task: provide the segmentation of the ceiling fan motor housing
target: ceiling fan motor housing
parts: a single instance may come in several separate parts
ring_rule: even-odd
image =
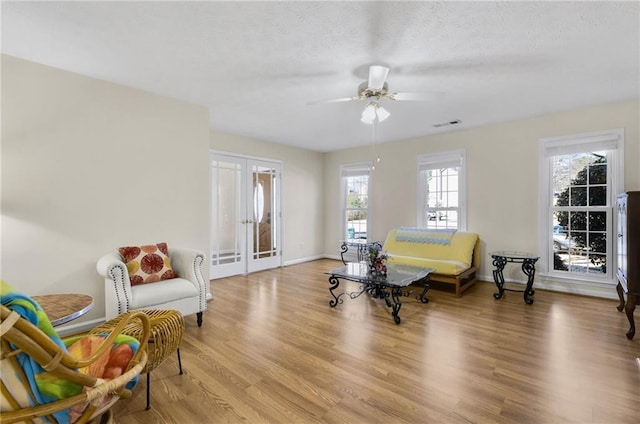
[[[366,99],[374,97],[378,99],[387,95],[388,93],[388,85],[385,81],[381,89],[369,88],[367,80],[359,85],[358,90],[358,98],[362,99]]]

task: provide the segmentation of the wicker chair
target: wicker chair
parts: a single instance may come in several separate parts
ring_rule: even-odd
[[[102,423],[110,422],[110,407],[121,398],[129,397],[132,393],[125,386],[140,374],[147,362],[147,353],[146,349],[150,334],[149,318],[144,314],[136,311],[128,312],[108,335],[103,334],[104,339],[92,352],[88,357],[78,359],[62,348],[46,333],[16,312],[4,305],[0,305],[0,322],[2,377],[1,393],[2,407],[0,414],[0,421],[4,424],[20,422],[58,423],[53,414],[71,408],[77,415],[71,421],[75,423],[98,422]],[[81,368],[90,367],[102,358],[124,328],[136,321],[142,330],[140,334],[139,347],[129,362],[126,370],[118,376],[108,380],[92,376],[79,371]],[[21,354],[26,354],[44,369],[53,381],[63,380],[85,388],[80,393],[51,402],[38,404],[32,388],[27,380],[27,374],[23,368],[26,356]]]

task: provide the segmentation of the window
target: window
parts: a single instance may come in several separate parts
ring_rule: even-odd
[[[614,206],[617,193],[623,190],[623,130],[610,131],[541,140],[541,219],[543,256],[546,260],[541,264],[549,275],[595,281],[613,281],[614,233]]]
[[[418,201],[417,222],[419,227],[426,228],[450,228],[464,231],[466,227],[466,205],[465,151],[461,150],[434,154],[422,155],[418,157]]]
[[[342,239],[350,241],[361,240],[367,240],[368,235],[369,205],[369,184],[371,163],[362,163],[364,164],[344,165],[341,170],[342,194],[343,215],[342,213]]]

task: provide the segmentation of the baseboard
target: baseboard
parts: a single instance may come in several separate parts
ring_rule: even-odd
[[[312,261],[320,259],[322,259],[326,256],[322,255],[314,255],[314,256],[302,258],[295,259],[293,260],[283,262],[283,266],[289,266]]]
[[[310,257],[301,258],[288,261],[284,262],[283,266],[288,266],[303,263],[321,259],[331,259],[335,260],[342,261],[342,259],[340,255],[330,254],[323,254],[319,255],[315,255]]]
[[[342,257],[340,255],[332,254],[326,254],[322,256],[322,258],[338,260],[342,261]]]
[[[618,299],[617,291],[616,291],[615,286],[606,285],[595,283],[582,282],[569,285],[555,281],[545,281],[537,282],[534,283],[534,288],[538,288],[553,291],[561,292],[570,294],[574,294],[590,296],[609,299]]]

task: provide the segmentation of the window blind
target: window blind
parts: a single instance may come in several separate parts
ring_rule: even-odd
[[[453,152],[445,154],[424,155],[418,157],[418,171],[424,171],[436,169],[451,168],[457,168],[463,166],[463,152]]]
[[[341,176],[344,177],[367,176],[370,175],[370,171],[371,165],[370,163],[363,163],[361,164],[347,165],[343,165],[341,169]]]
[[[592,152],[612,150],[617,150],[620,138],[618,133],[608,133],[599,135],[581,138],[571,142],[567,142],[566,140],[550,141],[544,144],[544,156],[548,157],[587,152]]]

